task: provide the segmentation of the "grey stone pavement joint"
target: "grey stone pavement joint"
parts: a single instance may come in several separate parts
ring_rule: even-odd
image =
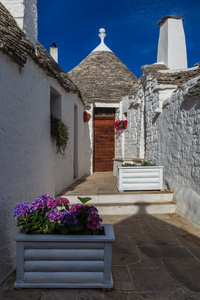
[[[116,240],[113,245],[112,269],[114,282],[114,288],[110,292],[99,289],[23,289],[19,290],[12,288],[16,277],[14,272],[7,278],[1,286],[0,293],[0,300],[7,300],[62,300],[66,299],[73,300],[107,300],[111,299],[122,300],[139,300],[143,299],[154,300],[200,300],[200,228],[180,216],[176,214],[163,214],[161,215],[145,215],[123,216],[102,216],[105,223],[113,223]]]

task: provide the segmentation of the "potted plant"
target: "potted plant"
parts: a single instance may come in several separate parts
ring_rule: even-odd
[[[163,166],[157,166],[147,161],[143,161],[143,162],[140,166],[138,165],[127,163],[124,164],[120,167],[118,167],[118,189],[119,191],[130,190],[162,190],[163,188]]]
[[[114,240],[114,235],[112,225],[108,224],[101,224],[102,220],[99,216],[96,207],[87,205],[87,202],[92,198],[82,198],[78,197],[82,203],[73,205],[69,208],[69,200],[65,198],[60,198],[57,200],[48,195],[41,195],[31,203],[24,202],[16,206],[13,212],[13,216],[17,219],[17,226],[21,226],[20,232],[14,237],[17,247],[16,280],[14,287],[19,288],[113,288],[113,283],[111,271],[112,243]]]
[[[114,126],[116,130],[120,130],[128,128],[127,127],[127,120],[117,120],[119,121],[115,121]]]
[[[50,121],[51,119],[51,140],[55,140],[56,144],[57,152],[55,153],[59,153],[63,155],[63,156],[65,155],[65,151],[66,149],[69,136],[69,130],[67,125],[60,119],[56,117],[51,114]]]

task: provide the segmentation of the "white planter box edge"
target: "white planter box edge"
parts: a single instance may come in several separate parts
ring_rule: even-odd
[[[119,191],[130,190],[162,190],[163,188],[163,171],[164,167],[162,166],[136,166],[132,167],[118,167],[118,189]]]
[[[16,281],[14,285],[15,288],[113,288],[113,282],[111,270],[112,250],[112,244],[115,239],[112,224],[103,224],[105,235],[34,235],[17,233],[14,239],[16,242],[17,251],[16,268]]]

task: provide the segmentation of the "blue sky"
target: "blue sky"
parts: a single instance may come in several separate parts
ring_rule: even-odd
[[[79,64],[93,49],[97,47],[100,42],[98,35],[100,28],[105,28],[107,35],[104,42],[126,66],[138,77],[142,74],[140,69],[142,65],[156,63],[157,55],[157,49],[159,33],[159,25],[156,23],[166,15],[176,15],[185,19],[183,23],[186,37],[188,60],[188,67],[193,67],[195,63],[200,62],[200,0],[103,0],[99,1],[91,0],[75,0],[71,1],[65,0],[38,0],[38,27],[39,33],[38,38],[42,45],[48,50],[53,41],[57,43],[59,54],[59,63],[65,72],[67,72]]]

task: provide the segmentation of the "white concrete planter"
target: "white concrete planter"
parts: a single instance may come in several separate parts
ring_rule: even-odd
[[[118,189],[119,191],[130,190],[162,190],[163,188],[163,166],[137,166],[133,167],[118,167]]]
[[[17,245],[16,281],[14,285],[15,288],[113,288],[113,283],[111,269],[112,247],[112,243],[115,239],[112,224],[104,224],[105,235],[34,235],[17,233],[14,239]]]

